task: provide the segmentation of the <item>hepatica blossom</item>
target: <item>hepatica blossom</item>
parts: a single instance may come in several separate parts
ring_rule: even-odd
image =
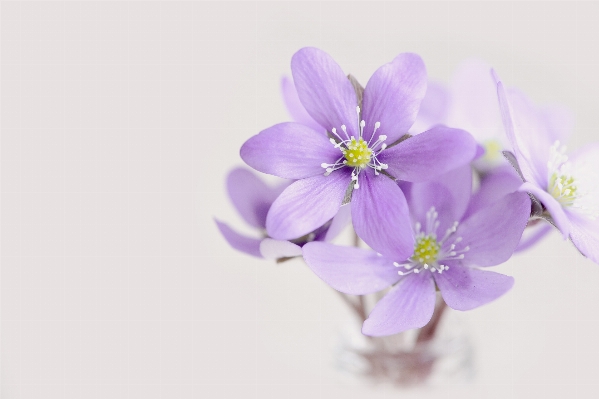
[[[593,144],[570,157],[566,156],[566,147],[552,134],[551,125],[540,111],[523,95],[519,91],[512,89],[506,90],[497,76],[497,91],[505,129],[512,148],[512,163],[524,181],[518,190],[531,193],[541,205],[535,215],[547,219],[559,229],[565,238],[569,238],[582,254],[599,264],[599,144]]]
[[[467,207],[475,205],[471,202],[471,170],[462,168],[434,181],[414,184],[406,191],[412,218],[412,231],[415,241],[411,254],[406,257],[397,257],[394,247],[382,248],[378,253],[372,250],[337,246],[326,243],[309,243],[303,248],[304,258],[311,269],[322,279],[334,288],[344,293],[356,295],[364,295],[379,291],[390,286],[394,286],[376,305],[363,325],[363,334],[376,336],[393,334],[423,326],[429,322],[434,310],[437,287],[447,305],[457,310],[469,310],[494,300],[509,290],[513,284],[513,278],[497,273],[476,268],[498,265],[512,256],[530,215],[530,199],[525,193],[515,192],[470,211]]]
[[[301,256],[301,246],[310,241],[327,241],[333,239],[349,222],[349,212],[344,208],[330,221],[304,236],[290,241],[272,239],[266,235],[266,215],[273,202],[289,184],[289,182],[282,182],[274,186],[267,185],[253,173],[243,168],[236,168],[227,175],[227,191],[233,204],[244,221],[255,230],[258,237],[241,234],[234,230],[226,223],[216,220],[217,225],[222,235],[232,247],[240,251],[253,256],[274,259]]]
[[[426,90],[426,71],[421,58],[414,54],[400,54],[391,62],[380,67],[366,84],[361,100],[356,94],[355,87],[335,61],[323,51],[313,48],[303,48],[293,56],[291,64],[294,84],[301,104],[317,125],[311,127],[297,122],[281,123],[265,130],[245,142],[241,149],[241,156],[246,163],[257,170],[284,178],[297,180],[284,190],[272,205],[266,219],[266,230],[272,238],[286,240],[305,235],[335,216],[344,202],[350,202],[354,231],[375,250],[390,249],[399,259],[411,253],[414,243],[405,196],[394,180],[413,182],[423,181],[470,162],[476,154],[476,143],[467,132],[440,126],[406,140],[398,142],[408,131],[414,122]]]

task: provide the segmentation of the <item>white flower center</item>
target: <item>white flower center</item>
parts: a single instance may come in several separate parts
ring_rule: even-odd
[[[566,149],[566,145],[561,145],[558,139],[550,148],[550,159],[547,164],[548,168],[548,183],[547,192],[551,194],[563,207],[572,209],[592,219],[599,217],[599,183],[587,166],[583,164],[576,165],[568,161],[568,157],[565,155]]]
[[[352,181],[354,181],[354,188],[358,190],[359,186],[358,177],[362,169],[369,167],[373,169],[377,176],[381,170],[387,169],[389,166],[378,161],[377,156],[388,146],[383,142],[387,139],[387,135],[380,135],[376,141],[372,142],[376,132],[380,126],[380,122],[375,122],[372,136],[367,143],[363,138],[363,132],[367,122],[360,120],[360,107],[355,107],[358,115],[359,137],[349,136],[346,126],[342,124],[341,128],[343,135],[339,135],[336,128],[332,128],[331,132],[334,138],[329,139],[335,148],[339,148],[341,152],[341,156],[332,164],[322,163],[321,167],[325,169],[324,175],[327,176],[336,170],[346,167],[352,167]]]
[[[439,240],[437,236],[437,231],[440,223],[438,220],[438,212],[432,207],[426,214],[426,221],[423,231],[421,223],[417,222],[414,229],[416,241],[413,255],[403,262],[393,262],[394,266],[404,270],[398,270],[398,275],[405,275],[413,273],[417,274],[424,270],[428,270],[432,273],[436,272],[440,274],[450,267],[443,263],[450,260],[459,260],[464,258],[464,254],[471,249],[467,246],[456,251],[456,246],[462,241],[462,237],[455,237],[455,233],[459,224],[457,221],[446,231],[443,237]]]

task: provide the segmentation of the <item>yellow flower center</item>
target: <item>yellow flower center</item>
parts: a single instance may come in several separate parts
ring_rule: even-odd
[[[575,184],[575,180],[573,176],[564,174],[559,174],[558,172],[554,172],[551,176],[549,183],[549,190],[550,194],[556,199],[564,206],[569,206],[573,204],[577,197],[577,185]]]
[[[368,147],[368,143],[360,137],[357,141],[353,136],[351,140],[346,143],[346,149],[342,149],[342,152],[347,162],[348,166],[364,168],[369,162],[371,158],[372,154],[372,150]]]
[[[495,162],[501,158],[502,144],[497,140],[492,139],[484,142],[483,146],[485,150],[484,159],[489,162]]]
[[[426,235],[417,238],[414,249],[414,254],[412,258],[415,262],[416,261],[421,264],[429,264],[436,261],[439,254],[441,248],[436,239],[433,235]]]

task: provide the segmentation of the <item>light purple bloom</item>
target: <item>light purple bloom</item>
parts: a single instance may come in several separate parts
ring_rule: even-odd
[[[276,239],[288,239],[306,234],[333,217],[345,200],[351,196],[351,213],[356,233],[373,248],[391,248],[398,257],[405,257],[412,251],[413,239],[409,225],[409,215],[405,197],[393,179],[413,182],[426,180],[471,161],[476,154],[476,144],[470,135],[463,131],[440,126],[392,146],[413,124],[426,88],[426,72],[422,60],[415,54],[402,54],[376,71],[366,86],[360,106],[353,86],[337,63],[326,52],[313,48],[303,48],[293,56],[291,68],[298,96],[304,108],[320,129],[315,130],[303,124],[290,122],[276,125],[251,138],[242,146],[241,156],[248,165],[260,171],[285,178],[298,180],[290,185],[273,204],[267,216],[266,225],[269,234]]]
[[[497,103],[497,94],[496,85],[490,72],[492,67],[482,60],[468,59],[459,64],[452,76],[446,88],[438,83],[429,82],[429,86],[433,85],[434,89],[427,91],[416,124],[425,128],[440,124],[469,131],[481,145],[484,155],[475,161],[475,167],[482,172],[487,172],[499,166],[507,164],[502,154],[503,150],[509,149],[509,142],[505,136],[499,107]],[[549,132],[555,139],[565,141],[572,130],[573,125],[571,113],[559,106],[546,106],[539,110],[547,121]]]
[[[248,225],[255,229],[258,237],[247,236],[239,233],[225,223],[215,220],[221,233],[233,248],[253,256],[271,259],[299,256],[301,255],[301,246],[309,241],[332,240],[349,222],[350,215],[347,209],[342,209],[334,219],[304,237],[292,241],[272,239],[266,235],[266,219],[267,213],[274,201],[285,188],[289,186],[289,182],[284,182],[272,187],[266,184],[253,173],[243,168],[236,168],[230,172],[227,178],[227,190],[230,198],[238,212]]]
[[[498,96],[505,130],[513,151],[513,164],[524,182],[520,187],[520,191],[531,193],[542,205],[537,215],[553,223],[561,232],[565,239],[569,237],[582,254],[599,264],[599,144],[592,145],[570,157],[565,155],[566,148],[556,139],[555,126],[547,118],[543,110],[539,110],[521,93],[513,89],[505,89],[501,81],[496,76]]]
[[[383,248],[377,253],[371,250],[336,246],[325,243],[310,243],[303,247],[304,258],[311,269],[323,280],[337,290],[348,294],[363,295],[375,292],[394,285],[384,298],[379,301],[364,324],[362,333],[376,336],[393,334],[427,325],[433,313],[437,286],[446,304],[455,310],[469,310],[490,302],[507,292],[513,285],[513,278],[493,272],[474,268],[498,265],[509,259],[517,245],[528,220],[531,203],[527,194],[518,192],[511,193],[472,212],[468,211],[471,189],[471,172],[469,168],[459,168],[434,181],[410,185],[406,192],[412,216],[415,241],[411,256],[402,258],[396,257],[394,247]]]

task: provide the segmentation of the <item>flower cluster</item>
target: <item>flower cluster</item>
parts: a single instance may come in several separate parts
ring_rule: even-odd
[[[444,302],[455,310],[469,310],[498,298],[513,286],[513,278],[485,269],[506,262],[515,251],[529,248],[556,226],[584,255],[599,263],[599,167],[598,146],[591,146],[568,159],[563,144],[571,125],[568,113],[558,108],[537,108],[522,93],[505,87],[488,65],[471,61],[462,65],[449,87],[427,81],[425,65],[417,54],[404,53],[377,69],[364,88],[326,53],[316,48],[303,48],[291,60],[293,79],[282,79],[283,98],[294,121],[277,124],[248,139],[241,148],[241,158],[254,170],[287,179],[272,188],[247,169],[236,169],[228,176],[227,187],[232,201],[247,223],[260,231],[261,238],[245,237],[217,220],[221,233],[234,248],[255,256],[281,260],[302,255],[311,270],[334,289],[349,295],[364,295],[380,291],[385,294],[374,307],[363,324],[363,334],[375,336],[394,334],[426,325],[432,317],[438,290]],[[339,246],[331,242],[350,222],[358,238],[370,248]]]

